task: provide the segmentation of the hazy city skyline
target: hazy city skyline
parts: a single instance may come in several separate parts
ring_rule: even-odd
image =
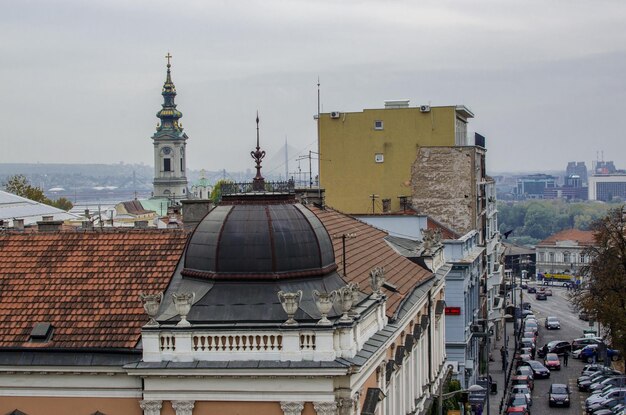
[[[14,3],[0,15],[3,57],[4,98],[0,103],[4,121],[0,162],[115,163],[153,163],[151,136],[155,130],[165,72],[165,53],[172,53],[172,76],[178,92],[177,102],[188,139],[188,168],[200,170],[246,170],[254,165],[249,153],[255,144],[255,113],[261,112],[261,145],[276,164],[263,166],[267,171],[284,171],[276,154],[286,141],[303,154],[318,148],[314,116],[317,110],[317,78],[321,83],[321,110],[349,112],[381,107],[387,99],[411,99],[411,105],[467,105],[475,114],[468,128],[487,137],[489,171],[539,171],[559,168],[569,161],[586,161],[588,168],[599,154],[626,169],[626,159],[620,125],[621,107],[626,89],[623,74],[626,67],[626,4],[618,1],[538,2],[462,1],[264,1],[210,2],[116,1],[35,1]]]

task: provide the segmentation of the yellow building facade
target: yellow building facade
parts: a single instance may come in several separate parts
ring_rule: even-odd
[[[444,146],[467,145],[467,123],[469,118],[473,118],[473,113],[464,106],[418,107],[409,107],[408,101],[385,102],[385,109],[366,109],[360,112],[338,112],[322,113],[319,117],[320,183],[326,192],[326,204],[342,212],[352,214],[367,214],[399,211],[403,209],[402,196],[411,197],[411,167],[416,158],[419,146]]]

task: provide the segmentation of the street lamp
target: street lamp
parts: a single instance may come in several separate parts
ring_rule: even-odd
[[[474,392],[481,392],[486,390],[482,386],[475,384],[465,389],[458,390],[443,394],[443,388],[440,388],[438,399],[438,406],[439,404],[438,413],[440,415],[442,415],[443,399],[447,399],[454,396],[459,393]]]

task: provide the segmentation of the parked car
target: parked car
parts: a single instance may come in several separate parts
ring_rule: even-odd
[[[522,338],[520,342],[520,347],[523,348],[530,348],[531,350],[531,355],[535,354],[536,349],[535,344],[535,342],[533,338]]]
[[[547,300],[547,296],[545,292],[537,292],[535,296],[536,300]]]
[[[523,281],[520,286],[523,289],[527,289],[528,287],[528,286],[527,282],[525,282]]]
[[[548,288],[544,291],[546,295],[547,296],[552,296],[553,294],[552,295],[552,290]]]
[[[533,331],[538,332],[538,325],[536,321],[532,320],[526,320],[524,324],[524,331]]]
[[[523,394],[526,396],[528,403],[528,407],[532,406],[532,395],[529,385],[520,384],[512,386],[511,393],[512,395],[519,394]]]
[[[584,321],[589,321],[590,317],[588,313],[583,311],[581,311],[578,316],[578,318]]]
[[[553,316],[547,316],[545,320],[545,327],[549,330],[556,329],[561,329],[560,322],[557,317]]]
[[[585,409],[589,408],[592,405],[599,402],[607,401],[612,398],[617,398],[623,400],[626,395],[626,388],[611,388],[600,394],[592,395],[586,399],[585,404]]]
[[[530,367],[528,366],[521,366],[516,369],[516,371],[515,375],[523,375],[528,376],[531,381],[535,380],[534,379],[534,373]],[[533,389],[534,385],[535,384],[530,384],[529,386],[531,390]]]
[[[577,381],[578,388],[582,391],[589,391],[591,385],[595,384],[602,381],[607,378],[622,375],[618,374],[605,372],[599,372],[585,379],[581,377]]]
[[[556,353],[549,353],[545,356],[544,361],[544,366],[551,370],[560,370],[561,368],[561,363],[559,357]]]
[[[522,361],[521,360],[520,365],[525,365],[530,366],[533,371],[534,377],[535,379],[542,378],[549,378],[550,376],[550,370],[548,369],[542,364],[538,361],[534,360],[529,360],[527,361]]]
[[[587,345],[592,344],[599,344],[603,342],[601,338],[596,337],[594,338],[578,338],[573,340],[571,344],[572,351],[576,350],[581,349]]]
[[[594,353],[596,356],[596,361],[602,361],[604,358],[604,353],[598,353],[598,349],[599,345],[595,344],[590,344],[580,349],[579,357],[580,359],[589,363],[592,363],[594,359]],[[618,350],[609,348],[607,346],[606,351],[607,355],[610,360],[615,361],[619,360],[620,355]]]
[[[508,404],[509,407],[524,407],[529,408],[530,404],[529,400],[526,395],[522,393],[516,394],[512,393],[509,399]]]
[[[601,409],[610,409],[623,402],[624,401],[618,398],[611,398],[605,401],[595,403],[589,406],[588,410],[589,412],[593,412],[597,411]]]
[[[603,408],[590,412],[594,415],[622,415],[626,413],[625,409],[625,405],[624,404],[622,399],[619,403],[614,406],[610,408]]]
[[[529,409],[526,407],[507,407],[506,414],[523,415],[530,415]]]
[[[527,375],[516,375],[511,377],[512,386],[513,385],[523,384],[527,385],[532,391],[534,388],[534,375],[533,373],[533,377],[531,377]]]
[[[571,351],[571,344],[566,341],[556,340],[548,343],[537,351],[538,357],[545,357],[546,354],[551,353],[555,353],[559,355],[563,355],[566,351],[569,352]]]
[[[529,286],[527,291],[529,294],[532,293],[536,293],[536,287],[532,286]]]
[[[530,315],[533,315],[533,312],[531,310],[525,309],[523,310],[522,311],[522,317],[524,317],[524,318]]]
[[[549,400],[549,406],[563,406],[570,407],[570,393],[569,386],[565,384],[552,384],[550,388],[548,396]]]
[[[525,310],[531,310],[532,306],[531,303],[527,302],[523,302],[522,305],[522,309]]]
[[[535,341],[536,342],[538,334],[537,332],[531,331],[524,331],[522,335],[523,338],[533,338]]]
[[[592,394],[610,389],[613,387],[626,387],[626,378],[623,376],[611,376],[590,385],[589,390]]]

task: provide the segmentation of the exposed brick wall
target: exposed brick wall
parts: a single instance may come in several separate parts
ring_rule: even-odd
[[[477,199],[477,186],[476,181],[480,174],[478,151],[476,147],[419,147],[417,153],[416,160],[413,164],[411,173],[412,203],[414,208],[421,214],[428,215],[461,234],[465,234],[471,230],[476,229],[477,221],[476,203]]]

